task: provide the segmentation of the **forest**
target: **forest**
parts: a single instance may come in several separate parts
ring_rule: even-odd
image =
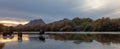
[[[0,25],[0,31],[3,31],[9,29],[9,30],[18,31],[38,31],[43,30],[53,32],[53,31],[56,32],[63,32],[67,31],[68,32],[72,31],[77,32],[119,32],[120,30],[120,18],[113,19],[107,18],[103,18],[105,17],[98,19],[94,20],[90,18],[81,18],[77,17],[75,18],[71,19],[73,20],[61,22],[56,22],[43,25],[39,25],[29,26],[24,25],[18,26],[11,26],[7,27],[9,26],[5,26],[1,24]]]

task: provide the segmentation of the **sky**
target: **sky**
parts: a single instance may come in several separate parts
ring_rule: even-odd
[[[46,23],[50,23],[51,22],[60,20],[64,18],[66,18],[73,19],[74,17],[87,18],[97,19],[103,17],[118,18],[120,18],[120,0],[0,0],[0,23],[5,23],[20,24],[24,24],[30,21],[30,20],[39,19],[43,19]]]

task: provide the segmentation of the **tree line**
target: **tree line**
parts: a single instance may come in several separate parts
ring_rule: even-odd
[[[65,31],[89,31],[90,32],[94,31],[98,32],[96,31],[103,32],[112,31],[116,32],[120,31],[120,18],[115,19],[105,18],[104,17],[96,20],[94,20],[90,18],[81,18],[77,17],[69,21],[60,22],[56,22],[43,25],[39,25],[31,26],[22,25],[14,27],[7,27],[10,28],[15,31],[38,31],[42,30],[49,31],[62,31],[60,32]],[[2,30],[2,26],[4,25],[0,25],[0,30]]]

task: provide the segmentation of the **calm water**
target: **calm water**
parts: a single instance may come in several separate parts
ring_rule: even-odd
[[[23,35],[22,37],[18,37],[16,34],[12,36],[9,36],[9,38],[5,36],[0,35],[0,49],[120,49],[120,34],[72,34],[68,33],[64,34],[66,33],[62,34],[54,34],[56,33],[52,34],[54,33],[50,34],[51,33],[44,35],[41,36],[36,34],[23,34]]]

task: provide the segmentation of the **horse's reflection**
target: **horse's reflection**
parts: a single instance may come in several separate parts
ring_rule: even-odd
[[[8,32],[10,33],[3,33],[2,35],[4,40],[5,39],[10,38],[10,39],[14,38],[13,32]]]
[[[10,33],[4,33],[2,34],[3,38],[4,39],[12,39],[16,36],[13,36],[16,34]],[[22,42],[23,39],[22,38],[23,35],[22,32],[18,32],[17,36],[18,42]]]
[[[45,42],[45,36],[40,35],[39,38],[40,41]]]
[[[20,32],[18,32],[18,42],[22,42],[23,41],[22,37],[22,33]]]

